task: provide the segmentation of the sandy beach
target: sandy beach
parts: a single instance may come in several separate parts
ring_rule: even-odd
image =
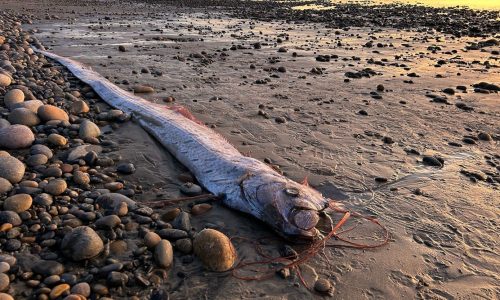
[[[181,2],[139,1],[116,4],[99,1],[6,1],[2,3],[0,35],[6,39],[0,47],[1,67],[12,77],[12,84],[0,87],[0,120],[15,120],[6,96],[9,90],[23,86],[33,94],[24,101],[37,99],[67,111],[66,126],[43,119],[36,124],[27,125],[34,133],[33,141],[21,149],[0,148],[26,165],[26,172],[5,191],[0,188],[0,206],[6,211],[7,198],[20,194],[30,194],[34,204],[21,212],[18,226],[0,215],[0,261],[9,264],[7,285],[0,291],[17,299],[77,299],[75,293],[87,299],[496,299],[500,296],[499,274],[500,156],[500,59],[499,12],[389,5],[376,9],[346,4],[328,12],[291,9],[291,4],[278,5],[272,2],[194,1]],[[166,106],[183,105],[198,119],[223,136],[242,153],[270,164],[288,177],[300,183],[304,178],[324,195],[343,204],[346,209],[377,218],[390,232],[390,243],[374,250],[327,247],[300,267],[307,286],[314,287],[318,279],[324,279],[332,286],[326,294],[308,290],[294,272],[285,277],[278,275],[263,281],[242,281],[228,274],[208,271],[193,252],[172,238],[174,260],[169,268],[158,268],[152,249],[143,246],[145,233],[175,228],[180,210],[190,222],[184,240],[190,245],[194,235],[204,228],[213,228],[232,238],[239,260],[255,261],[261,259],[250,240],[272,237],[261,246],[275,257],[286,244],[298,251],[307,246],[282,239],[262,222],[210,200],[210,210],[198,215],[192,212],[197,201],[150,209],[150,202],[181,197],[188,170],[129,117],[113,111],[91,90],[55,62],[28,52],[27,47],[43,45],[48,51],[83,62],[121,88],[131,91],[139,85],[151,87],[154,91],[140,96]],[[104,241],[104,253],[82,262],[62,256],[63,239],[77,224],[92,227]],[[111,191],[126,196],[143,209],[133,210],[131,204],[112,229],[99,226],[99,219],[119,213],[101,210],[97,200]],[[381,239],[380,229],[365,221],[358,228],[342,235],[352,241],[372,243]],[[66,161],[69,152],[82,145],[92,145],[102,163],[88,163],[89,147],[79,161]],[[67,187],[48,204],[37,201],[53,180],[67,181]],[[29,162],[34,155],[32,144],[48,145],[55,155],[37,164]],[[98,136],[83,138],[77,131],[87,119],[100,128]],[[32,269],[42,259],[64,266],[61,272],[47,272]],[[74,97],[88,104],[90,112],[72,112]],[[49,134],[58,134],[68,140],[64,145],[50,144]],[[74,178],[77,171],[90,175],[88,183],[78,185]],[[87,281],[90,290],[87,296],[74,291],[73,287]],[[132,164],[135,172],[120,172],[118,166]],[[47,175],[47,168],[63,169],[59,176]],[[77,212],[95,212],[94,220]],[[52,220],[45,223],[42,214],[49,212]],[[345,228],[359,221],[353,217]],[[342,215],[332,214],[334,222]]]

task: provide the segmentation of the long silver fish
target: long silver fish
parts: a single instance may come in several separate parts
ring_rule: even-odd
[[[134,116],[143,128],[152,135],[174,156],[191,171],[204,188],[215,195],[221,196],[223,203],[231,208],[251,215],[273,227],[275,231],[285,236],[311,239],[317,236],[319,232],[315,227],[319,220],[319,211],[328,206],[328,200],[317,191],[307,185],[297,183],[283,176],[261,161],[244,156],[221,136],[209,128],[194,121],[175,111],[167,109],[163,106],[150,102],[121,89],[90,68],[78,62],[49,52],[35,49],[39,52],[63,65],[78,78],[92,87],[99,96],[110,105]]]

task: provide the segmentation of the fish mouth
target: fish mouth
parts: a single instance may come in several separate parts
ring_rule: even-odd
[[[308,232],[315,228],[319,220],[319,216],[318,211],[310,209],[300,208],[294,208],[290,213],[288,219],[293,225],[301,230]]]

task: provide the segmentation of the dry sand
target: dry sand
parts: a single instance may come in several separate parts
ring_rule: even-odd
[[[391,242],[386,246],[373,250],[337,249],[327,248],[304,267],[304,276],[328,278],[335,283],[335,299],[497,299],[500,294],[498,245],[499,241],[500,95],[493,91],[489,93],[474,92],[472,85],[481,82],[500,84],[498,45],[476,50],[465,50],[469,43],[488,39],[467,37],[458,38],[433,31],[401,30],[386,28],[351,28],[347,30],[327,28],[320,23],[267,22],[233,18],[215,9],[194,9],[142,4],[114,6],[95,3],[88,6],[31,1],[22,1],[24,11],[39,17],[23,28],[36,30],[35,34],[50,51],[86,63],[125,89],[137,84],[151,85],[157,92],[145,97],[157,103],[172,95],[178,104],[186,106],[201,120],[228,139],[242,152],[261,160],[268,159],[292,179],[299,181],[307,176],[311,185],[355,211],[376,216],[391,232]],[[299,279],[274,278],[261,282],[240,281],[228,276],[203,271],[199,263],[184,264],[177,258],[166,287],[172,299],[300,299],[316,297],[299,284]],[[135,197],[138,201],[164,197],[173,198],[179,195],[177,175],[185,170],[137,125],[129,124],[111,134],[123,142],[119,153],[136,164],[138,172],[127,179],[143,186],[144,193]],[[217,205],[208,214],[192,219],[198,230],[211,223],[230,236],[244,236],[253,239],[274,234],[269,229],[250,218]],[[346,236],[369,241],[377,235],[376,228],[367,227]],[[251,245],[235,242],[241,258],[258,258]],[[442,168],[422,164],[423,155],[436,155],[445,160]],[[370,67],[375,74],[346,82],[345,72],[357,72]],[[449,104],[431,102],[430,94],[446,97]],[[317,55],[336,55],[328,62],[316,61]],[[4,7],[20,10],[20,4],[7,0]],[[479,133],[489,133],[491,141],[476,139]],[[475,138],[475,144],[463,143],[464,136]],[[442,93],[445,88],[454,88],[454,96]],[[473,110],[457,108],[456,103],[464,103]],[[124,45],[127,52],[118,52],[118,45]],[[459,91],[456,86],[466,86],[466,92]],[[261,43],[261,49],[253,49],[256,42]],[[377,85],[383,85],[385,91],[377,91]],[[373,47],[364,46],[373,40]]]

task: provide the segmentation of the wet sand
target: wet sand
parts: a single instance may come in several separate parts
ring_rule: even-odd
[[[472,85],[482,82],[500,84],[498,44],[467,51],[474,42],[486,41],[494,37],[458,37],[433,31],[411,30],[372,27],[328,28],[321,23],[268,21],[235,18],[225,13],[209,9],[136,4],[119,8],[97,3],[93,6],[55,5],[45,1],[42,6],[29,2],[24,4],[27,12],[36,15],[31,25],[22,25],[25,30],[35,30],[34,34],[49,51],[86,63],[127,90],[137,84],[148,84],[157,90],[146,98],[159,103],[170,96],[193,112],[195,116],[225,137],[243,153],[278,166],[288,177],[300,181],[306,176],[311,184],[327,196],[337,199],[350,209],[376,217],[391,231],[391,244],[375,250],[336,249],[327,248],[304,267],[305,276],[327,278],[335,284],[335,299],[399,299],[404,297],[442,299],[495,299],[500,292],[498,281],[499,258],[495,251],[498,246],[500,140],[500,96],[496,90],[475,89]],[[278,276],[263,282],[240,281],[229,276],[204,271],[199,263],[184,264],[178,258],[162,288],[168,290],[172,299],[248,299],[296,299],[316,297],[299,284],[298,278],[282,279]],[[127,124],[109,135],[120,142],[120,154],[137,166],[138,172],[126,179],[142,186],[143,193],[134,197],[139,202],[163,197],[172,198],[179,196],[177,175],[186,171],[136,124]],[[192,218],[193,225],[200,229],[211,223],[230,237],[243,236],[252,239],[272,235],[271,230],[254,220],[216,204],[208,214]],[[375,228],[367,227],[346,235],[354,240],[369,240],[378,236]],[[258,257],[251,245],[235,242],[240,257],[254,259]],[[422,161],[435,156],[444,159],[443,166],[430,166]],[[20,9],[14,2],[7,1],[6,7]],[[121,44],[127,51],[117,51]]]

